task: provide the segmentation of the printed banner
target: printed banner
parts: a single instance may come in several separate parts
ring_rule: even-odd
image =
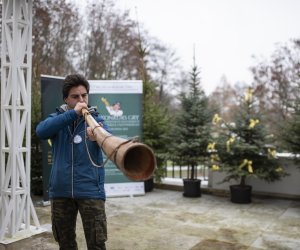
[[[92,106],[96,106],[97,110],[111,129],[113,135],[119,137],[126,139],[134,137],[141,137],[142,133],[142,81],[120,81],[89,80],[90,85],[89,104]],[[144,187],[144,182],[134,182],[128,179],[117,167],[113,162],[108,161],[105,167],[105,188],[107,196],[141,195],[145,194]],[[64,78],[60,77],[48,76],[42,75],[41,80],[42,110],[42,119],[44,119],[51,113],[55,112],[55,108],[60,106],[63,102],[61,93],[63,80]],[[43,181],[44,201],[49,200],[48,191],[48,185],[52,162],[51,155],[51,146],[44,140],[42,144],[43,150]]]

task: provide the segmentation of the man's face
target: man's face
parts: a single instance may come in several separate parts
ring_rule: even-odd
[[[88,104],[88,94],[86,89],[84,86],[80,85],[81,86],[74,87],[70,89],[69,94],[67,98],[65,98],[65,101],[68,106],[70,109],[74,109],[74,108],[78,102],[83,102],[87,104]]]

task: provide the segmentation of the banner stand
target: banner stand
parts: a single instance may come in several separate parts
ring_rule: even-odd
[[[98,111],[110,128],[114,136],[120,137],[126,139],[138,136],[141,141],[142,131],[142,108],[143,88],[142,81],[136,80],[89,80],[90,85],[89,104],[96,107]],[[113,162],[108,161],[105,167],[105,189],[107,197],[133,196],[145,194],[144,187],[144,182],[135,182],[128,179],[117,167]],[[42,75],[41,80],[42,117],[44,119],[63,103],[62,93],[63,77],[59,77]],[[52,163],[51,146],[49,142],[43,140],[42,145],[43,187],[43,195],[44,205],[49,205],[49,199],[48,186]],[[104,154],[104,161],[106,157]]]

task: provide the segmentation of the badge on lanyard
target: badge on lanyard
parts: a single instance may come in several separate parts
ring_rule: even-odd
[[[81,143],[82,141],[82,137],[79,135],[75,135],[74,139],[73,140],[74,143],[77,144]]]

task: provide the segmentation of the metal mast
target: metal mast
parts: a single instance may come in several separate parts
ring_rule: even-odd
[[[1,58],[1,142],[0,191],[0,242],[6,243],[8,239],[23,238],[36,233],[40,226],[30,195],[30,160],[31,138],[31,86],[32,40],[32,0],[2,0],[2,35]],[[35,226],[30,226],[31,218]]]

